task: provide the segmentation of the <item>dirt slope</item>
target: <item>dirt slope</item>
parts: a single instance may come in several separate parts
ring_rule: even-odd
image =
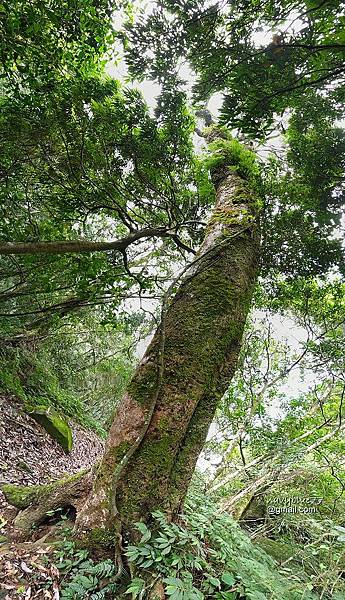
[[[28,415],[24,413],[20,404],[14,398],[0,397],[0,483],[15,483],[26,485],[45,483],[58,478],[67,473],[75,473],[92,465],[100,458],[103,450],[103,441],[93,432],[86,430],[76,423],[70,423],[73,433],[73,448],[70,454],[66,454],[56,441],[34,420]],[[0,513],[7,519],[11,517],[12,512],[0,491]]]

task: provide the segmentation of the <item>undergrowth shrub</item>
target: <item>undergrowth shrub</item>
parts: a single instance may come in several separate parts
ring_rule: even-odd
[[[324,579],[315,581],[303,565],[303,561],[296,563],[282,560],[277,556],[277,561],[267,554],[260,545],[255,544],[229,515],[217,513],[217,505],[194,489],[189,495],[185,504],[185,511],[178,522],[172,523],[159,511],[153,512],[150,527],[141,522],[136,525],[142,537],[137,544],[125,546],[125,567],[119,580],[115,562],[108,560],[97,563],[93,561],[87,550],[79,549],[67,537],[56,551],[57,565],[62,575],[61,600],[80,600],[84,598],[95,600],[115,598],[119,600],[148,600],[157,581],[163,582],[167,600],[321,600],[345,600],[345,595],[337,576],[332,578],[332,547],[345,541],[345,529],[338,526],[330,528],[331,541],[322,540],[321,546],[328,545],[330,560]],[[341,558],[345,553],[339,553],[337,563]],[[303,554],[303,544],[299,550]]]
[[[149,530],[144,523],[136,524],[142,535],[140,542],[135,546],[128,546],[126,553],[129,561],[135,565],[137,574],[129,589],[134,598],[146,598],[147,587],[146,582],[159,577],[165,585],[165,592],[169,600],[201,600],[205,599],[224,600],[244,599],[249,600],[311,600],[317,598],[308,588],[305,582],[301,579],[281,575],[278,570],[277,563],[260,548],[254,544],[229,515],[217,513],[217,507],[202,496],[192,495],[186,502],[184,519],[180,524],[169,523],[161,512],[153,512],[153,525]]]
[[[85,598],[92,600],[102,600],[116,597],[115,593],[119,587],[112,581],[117,570],[115,565],[111,559],[96,563],[90,558],[87,550],[83,549],[77,549],[73,541],[64,540],[55,552],[55,557],[57,560],[57,566],[62,577],[62,583],[59,597],[62,600],[81,600]]]

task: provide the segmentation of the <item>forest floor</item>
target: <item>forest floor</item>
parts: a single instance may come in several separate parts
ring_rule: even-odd
[[[43,484],[60,478],[65,474],[72,474],[92,466],[102,454],[103,448],[103,441],[93,432],[85,429],[76,423],[70,422],[73,434],[73,449],[68,455],[55,440],[32,418],[22,410],[22,406],[13,398],[0,396],[0,485],[4,483],[12,483],[22,485],[28,485]],[[7,513],[12,510],[6,502],[1,491],[0,493],[0,514]]]
[[[14,398],[0,396],[0,484],[9,483],[24,485],[44,484],[60,478],[65,474],[72,474],[92,466],[101,456],[103,449],[103,442],[95,433],[85,429],[76,423],[70,422],[73,435],[73,449],[68,455],[55,440],[50,437],[43,427],[22,410],[21,404]],[[58,587],[53,585],[58,573],[53,564],[44,565],[40,559],[50,553],[49,545],[35,545],[34,541],[28,544],[13,544],[3,541],[0,545],[0,599],[19,598],[58,598]],[[0,540],[11,534],[12,522],[18,511],[9,505],[0,490]],[[51,581],[50,592],[40,586],[32,585],[32,573],[44,582]],[[39,594],[35,594],[35,587]]]

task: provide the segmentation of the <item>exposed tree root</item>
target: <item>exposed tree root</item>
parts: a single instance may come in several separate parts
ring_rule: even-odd
[[[14,521],[14,525],[15,531],[14,536],[18,539],[25,539],[31,536],[34,527],[39,525],[47,519],[47,513],[61,509],[72,507],[78,512],[85,500],[85,498],[91,490],[94,477],[94,472],[90,470],[88,471],[83,471],[75,475],[69,476],[46,485],[24,486],[20,486],[9,484],[3,484],[2,490],[8,502],[20,510]]]

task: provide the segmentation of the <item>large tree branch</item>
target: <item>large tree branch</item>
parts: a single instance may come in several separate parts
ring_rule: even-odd
[[[131,233],[127,236],[114,241],[106,242],[107,241],[96,242],[85,240],[41,241],[43,242],[6,242],[0,243],[0,255],[46,254],[82,253],[86,252],[107,251],[116,251],[123,252],[128,246],[134,242],[144,238],[161,237],[171,237],[176,240],[176,234],[162,227],[160,228],[147,228]],[[183,247],[187,250],[187,245]]]

